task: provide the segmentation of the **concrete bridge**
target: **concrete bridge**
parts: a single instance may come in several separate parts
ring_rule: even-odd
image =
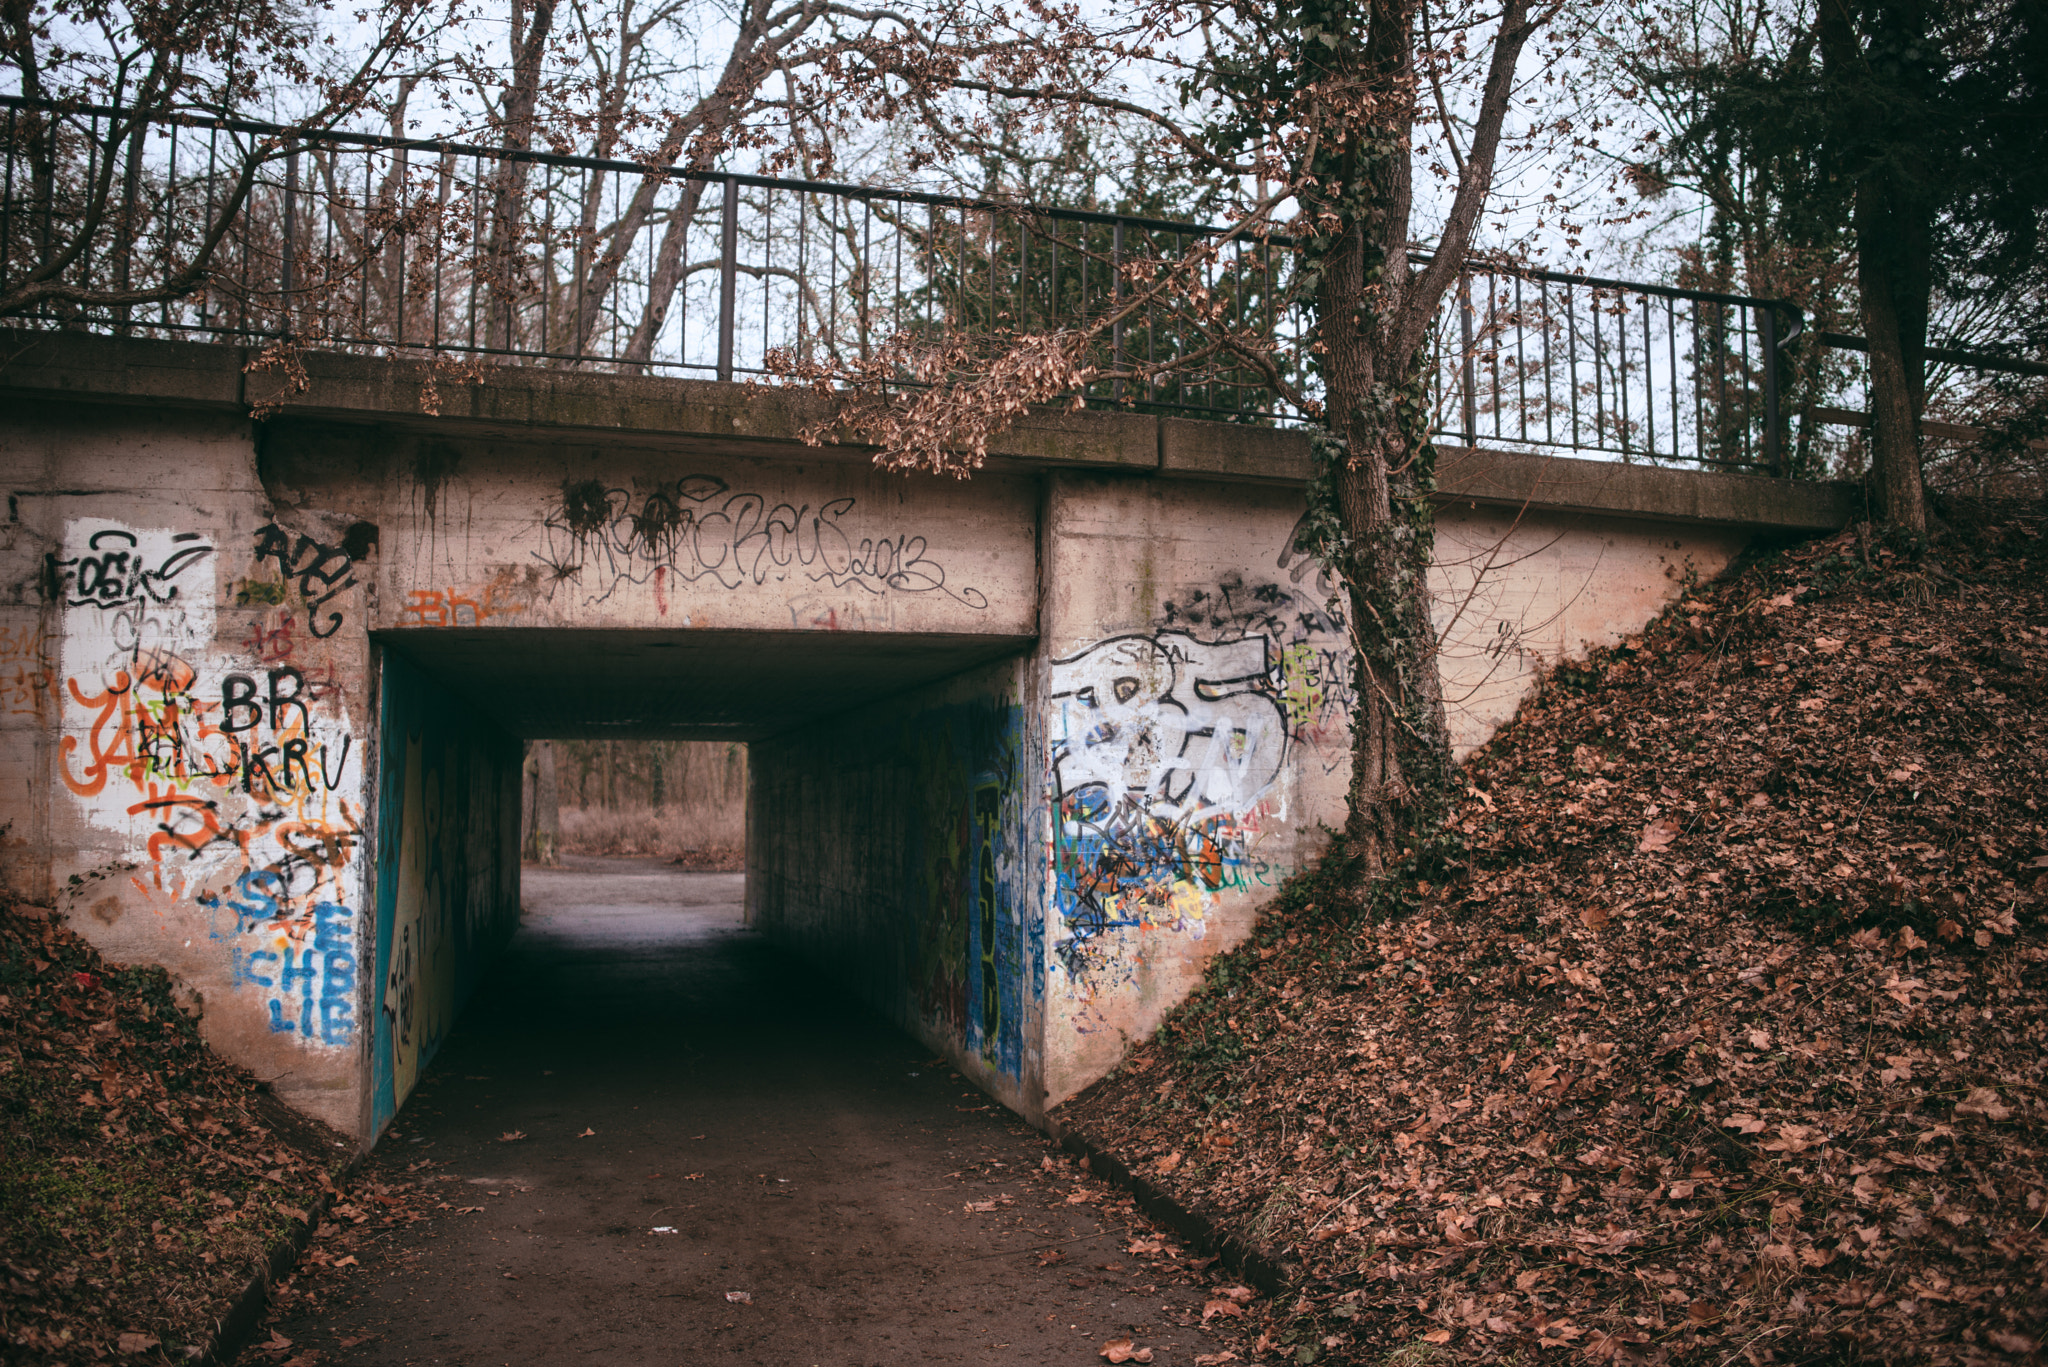
[[[1279,563],[1303,506],[1307,443],[1293,433],[1107,412],[1038,416],[1002,439],[987,470],[969,482],[880,474],[861,450],[807,448],[796,436],[826,401],[801,391],[515,368],[466,374],[406,363],[314,356],[297,394],[231,347],[40,332],[0,336],[0,456],[8,499],[0,609],[0,803],[7,881],[121,960],[161,963],[203,1000],[209,1038],[296,1104],[368,1142],[395,1112],[518,916],[520,741],[531,737],[732,738],[751,743],[747,893],[752,924],[819,962],[1029,1118],[1099,1077],[1184,994],[1341,817],[1352,694],[1345,633],[1327,586]],[[1626,635],[1756,539],[1842,526],[1853,503],[1832,486],[1457,449],[1444,454],[1438,613],[1459,745],[1470,748],[1510,716],[1542,665]]]

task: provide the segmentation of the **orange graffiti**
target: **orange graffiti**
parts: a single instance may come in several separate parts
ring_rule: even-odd
[[[110,764],[117,762],[125,769],[136,760],[131,731],[127,725],[126,704],[131,685],[127,672],[117,672],[115,685],[89,698],[80,690],[77,679],[67,680],[67,686],[72,697],[80,706],[99,710],[87,735],[92,763],[86,767],[81,779],[72,778],[68,758],[79,744],[76,736],[63,736],[61,747],[60,776],[71,791],[80,797],[96,795],[105,787]],[[103,746],[101,736],[107,722],[119,713],[120,719],[110,748]]]
[[[400,626],[459,627],[480,625],[492,617],[518,611],[517,607],[500,606],[495,600],[495,584],[486,587],[480,598],[466,596],[452,588],[445,591],[426,589],[411,590],[400,616]]]

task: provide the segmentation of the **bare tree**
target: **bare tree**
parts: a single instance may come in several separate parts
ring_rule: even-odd
[[[380,0],[349,33],[354,47],[330,42],[327,5],[293,6],[273,1],[175,0],[166,6],[8,0],[0,5],[0,44],[18,92],[5,110],[11,206],[0,270],[0,316],[124,317],[136,307],[183,299],[207,287],[233,290],[215,271],[231,233],[246,233],[264,172],[288,155],[297,137],[344,125],[371,107],[380,90],[416,54],[431,16],[429,0]],[[253,131],[231,122],[283,106],[292,111],[282,133]],[[187,160],[178,164],[174,128],[188,128]]]
[[[1450,792],[1450,753],[1428,604],[1434,453],[1427,436],[1428,343],[1436,317],[1476,238],[1515,104],[1523,50],[1562,6],[1509,0],[1497,9],[1409,0],[1271,6],[1258,0],[1157,1],[1095,22],[1070,11],[1044,11],[1037,30],[928,61],[920,79],[905,78],[908,64],[875,58],[865,74],[916,120],[940,158],[947,133],[976,121],[932,118],[930,110],[965,96],[1011,100],[1054,129],[1103,119],[1146,130],[1151,148],[1234,189],[1233,225],[1174,263],[1125,263],[1126,290],[1085,324],[1015,336],[994,355],[965,338],[903,339],[859,365],[783,369],[855,389],[839,425],[880,445],[883,464],[963,473],[978,465],[989,437],[1036,404],[1067,401],[1107,377],[1138,391],[1169,369],[1208,365],[1227,354],[1303,411],[1319,414],[1318,472],[1297,548],[1342,577],[1358,672],[1349,815],[1341,844],[1368,880],[1432,831]],[[1209,282],[1224,252],[1288,225],[1296,236],[1292,297],[1315,318],[1307,336],[1287,340],[1247,327]],[[1145,309],[1167,310],[1204,339],[1162,363],[1106,362],[1100,340]],[[1417,174],[1442,173],[1432,250],[1416,259]],[[1574,14],[1574,26],[1597,23],[1596,6]],[[1124,78],[1142,69],[1147,88],[1133,90]],[[904,394],[905,375],[928,387]]]

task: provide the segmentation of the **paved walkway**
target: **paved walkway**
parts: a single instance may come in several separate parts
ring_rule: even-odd
[[[1065,1199],[1074,1186],[1041,1171],[1044,1139],[931,1059],[928,1051],[772,949],[740,925],[741,875],[676,872],[650,860],[570,858],[565,869],[524,871],[525,921],[505,961],[468,1011],[380,1147],[380,1155],[430,1158],[451,1208],[391,1239],[350,1279],[347,1300],[285,1332],[332,1364],[692,1364],[733,1360],[782,1367],[900,1367],[918,1363],[1097,1364],[1102,1343],[1138,1331],[1166,1363],[1193,1361],[1197,1336],[1181,1327],[1201,1306],[1200,1288],[1164,1285],[1125,1253],[1125,1223]],[[1040,1254],[1057,1244],[1063,1258],[1041,1267]]]

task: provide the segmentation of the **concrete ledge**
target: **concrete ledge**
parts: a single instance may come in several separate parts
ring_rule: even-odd
[[[243,393],[244,367],[249,353],[232,346],[114,337],[82,332],[55,332],[0,329],[0,392],[20,399],[91,400],[247,411]]]
[[[808,389],[492,365],[469,371],[420,362],[313,352],[303,357],[309,387],[296,394],[278,373],[244,373],[253,351],[238,347],[81,333],[0,331],[0,394],[17,401],[118,403],[246,413],[263,403],[277,416],[422,433],[670,448],[705,454],[861,460],[872,452],[859,446],[806,447],[801,433],[832,416],[833,399]],[[1554,456],[1444,446],[1438,468],[1443,500],[1664,521],[1806,531],[1838,529],[1858,516],[1861,501],[1852,487]],[[995,468],[1120,470],[1208,480],[1300,485],[1309,477],[1309,441],[1301,431],[1117,412],[1036,412],[990,443]],[[429,391],[437,395],[437,413],[425,411]]]
[[[1821,531],[1837,530],[1856,519],[1861,501],[1853,486],[1552,456],[1456,447],[1439,447],[1438,485],[1443,500],[1640,518],[1648,520]]]
[[[287,376],[275,371],[244,372],[256,350],[203,343],[113,337],[92,333],[0,330],[0,393],[18,400],[57,402],[84,400],[246,412],[263,405],[271,415],[414,431],[517,439],[564,438],[648,447],[686,446],[699,453],[758,455],[777,449],[811,458],[867,459],[872,449],[856,446],[809,447],[801,433],[833,416],[831,397],[797,387],[567,371],[520,365],[436,366],[430,362],[309,352],[301,357],[308,387],[295,393]],[[1032,415],[990,443],[993,465],[1154,470],[1158,460],[1158,420],[1145,414],[1048,411]]]
[[[1306,483],[1312,470],[1309,435],[1299,430],[1177,418],[1159,418],[1159,470],[1164,474],[1223,480],[1243,480],[1267,483]]]
[[[1293,1282],[1296,1269],[1200,1210],[1192,1208],[1136,1172],[1129,1164],[1082,1132],[1067,1128],[1050,1116],[1044,1125],[1047,1135],[1080,1160],[1090,1173],[1131,1194],[1142,1213],[1168,1227],[1199,1251],[1215,1257],[1262,1292],[1275,1297],[1283,1295]]]

